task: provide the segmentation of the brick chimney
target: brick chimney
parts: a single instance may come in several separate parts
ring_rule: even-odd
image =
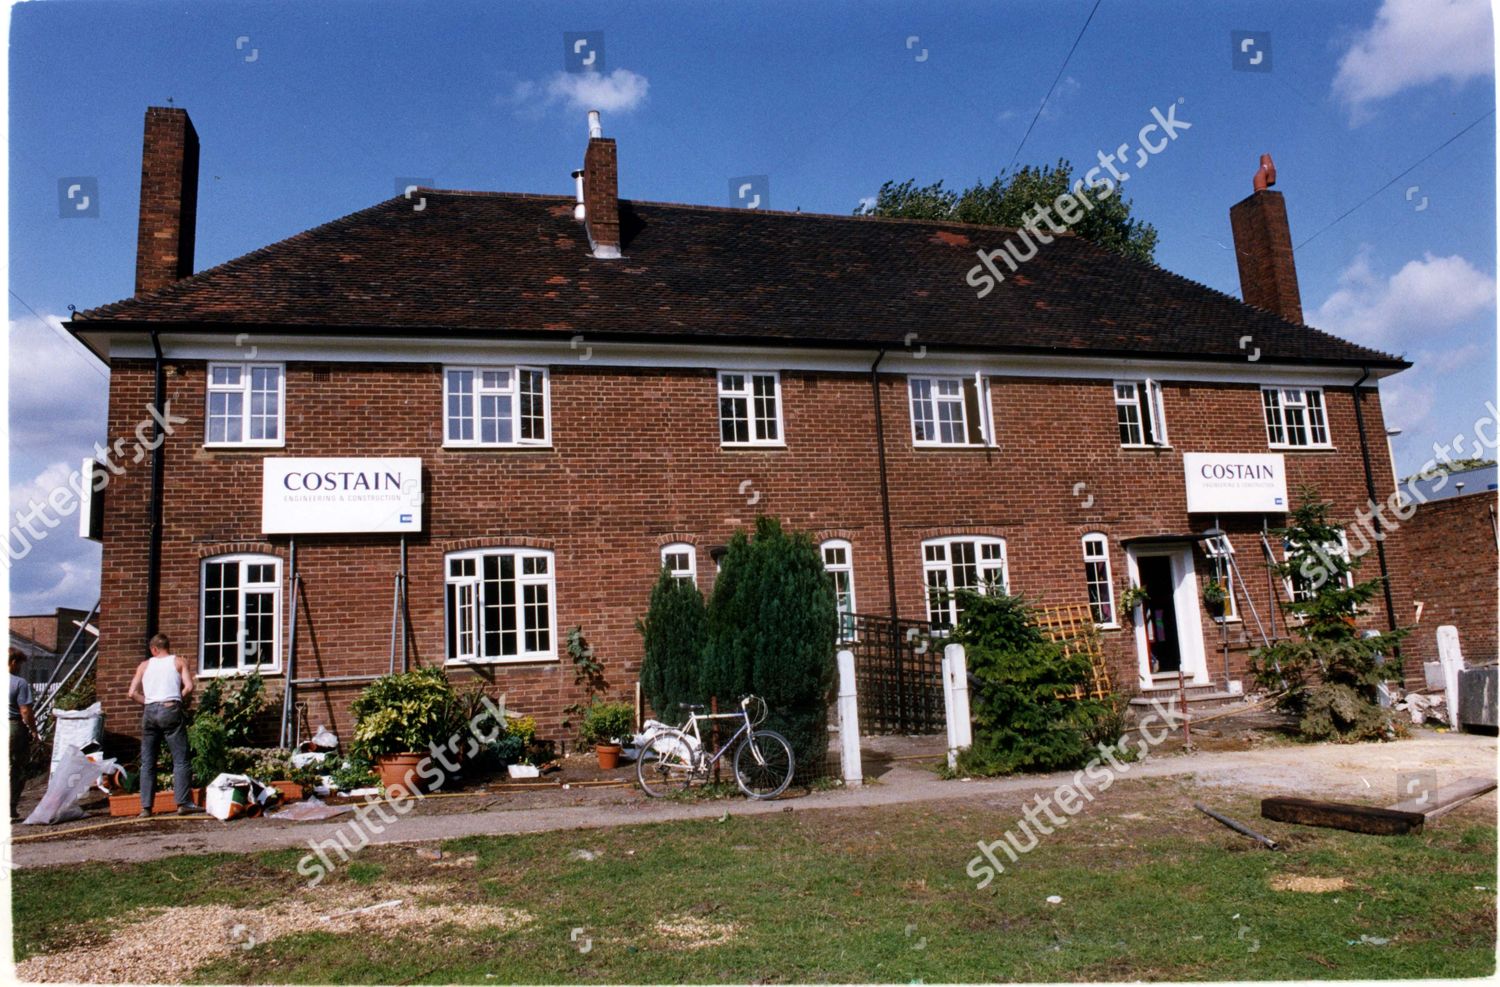
[[[135,295],[153,292],[193,273],[193,267],[199,163],[199,139],[186,111],[175,107],[148,107],[145,117]]]
[[[1304,322],[1286,208],[1282,193],[1265,187],[1275,182],[1275,171],[1268,155],[1263,155],[1261,167],[1256,176],[1254,193],[1231,207],[1230,216],[1243,299],[1247,303],[1275,312],[1289,321],[1299,324]]]
[[[598,111],[590,111],[588,116],[590,133],[582,171],[584,219],[594,257],[604,259],[612,259],[621,257],[621,230],[617,182],[617,156],[615,140],[603,137]]]

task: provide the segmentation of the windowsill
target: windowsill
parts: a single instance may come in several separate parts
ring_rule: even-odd
[[[998,444],[977,444],[967,443],[959,444],[932,442],[922,442],[914,441],[912,446],[916,449],[924,450],[971,451],[994,451],[999,449]]]
[[[1095,624],[1095,629],[1101,631],[1117,631],[1123,629],[1123,625],[1116,622],[1108,622],[1110,623]]]
[[[1315,445],[1300,445],[1268,444],[1268,449],[1279,452],[1338,452],[1337,447],[1331,444]]]
[[[258,671],[262,677],[278,677],[282,675],[282,670],[279,665],[274,666],[258,666],[247,668],[233,669],[204,670],[200,667],[195,673],[196,679],[242,678],[246,677],[253,671]]]
[[[1138,452],[1161,451],[1172,451],[1174,447],[1169,444],[1126,444],[1122,443],[1119,448],[1123,451]]]
[[[507,444],[451,443],[445,442],[442,447],[445,451],[507,452],[522,451],[545,451],[550,450],[554,447],[550,441],[545,443]]]
[[[529,655],[525,656],[498,658],[455,659],[446,659],[444,665],[451,668],[474,667],[487,667],[507,665],[536,664],[556,664],[560,659],[555,655]]]
[[[208,450],[223,451],[252,451],[270,449],[285,449],[285,440],[280,440],[273,442],[260,441],[256,442],[220,442],[214,443],[204,442],[202,447]]]
[[[1210,618],[1217,624],[1225,625],[1232,624],[1240,624],[1244,622],[1240,616],[1231,616],[1229,617],[1216,617]]]
[[[726,443],[721,441],[720,450],[731,451],[746,451],[769,450],[786,449],[788,445],[784,442],[742,442]]]

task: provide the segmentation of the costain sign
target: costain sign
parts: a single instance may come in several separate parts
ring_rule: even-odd
[[[1284,455],[1278,454],[1183,453],[1188,513],[1277,513],[1287,511],[1287,486]]]
[[[263,460],[262,532],[268,534],[359,533],[404,533],[421,531],[422,483],[420,458],[302,458],[274,457]]]

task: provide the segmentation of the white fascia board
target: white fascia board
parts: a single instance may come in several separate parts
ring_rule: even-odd
[[[443,364],[524,363],[553,366],[815,371],[867,374],[880,350],[698,344],[617,342],[579,334],[555,340],[489,338],[485,339],[355,338],[308,334],[242,334],[172,333],[159,337],[167,357],[176,359],[272,362],[429,363]],[[1364,373],[1360,368],[1245,361],[1241,363],[1155,357],[1135,359],[1066,354],[1042,355],[942,351],[936,348],[888,350],[878,369],[885,375],[969,376],[976,372],[995,377],[1051,377],[1106,380],[1151,378],[1164,381],[1300,386],[1353,386]],[[140,333],[110,334],[100,330],[102,347],[113,357],[146,359],[154,356],[149,339]],[[1365,388],[1374,389],[1379,379],[1398,371],[1382,367],[1371,371]]]

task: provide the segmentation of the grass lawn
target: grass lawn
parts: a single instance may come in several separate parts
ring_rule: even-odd
[[[1020,798],[739,818],[728,799],[729,819],[452,841],[437,862],[410,846],[370,847],[309,892],[296,868],[301,852],[183,857],[131,866],[84,865],[15,873],[15,942],[25,978],[73,976],[155,923],[164,943],[137,961],[135,978],[177,977],[206,982],[348,982],[1016,981],[1476,977],[1494,972],[1496,840],[1493,801],[1488,798],[1443,818],[1421,836],[1390,838],[1286,826],[1258,819],[1256,799],[1208,793],[1206,801],[1289,845],[1281,854],[1261,850],[1190,809],[1205,793],[1176,780],[1124,781],[982,890],[964,872],[978,840],[996,840],[1017,820]],[[323,914],[399,896],[405,904],[334,924],[319,922]],[[160,967],[161,950],[176,950],[181,969]]]

